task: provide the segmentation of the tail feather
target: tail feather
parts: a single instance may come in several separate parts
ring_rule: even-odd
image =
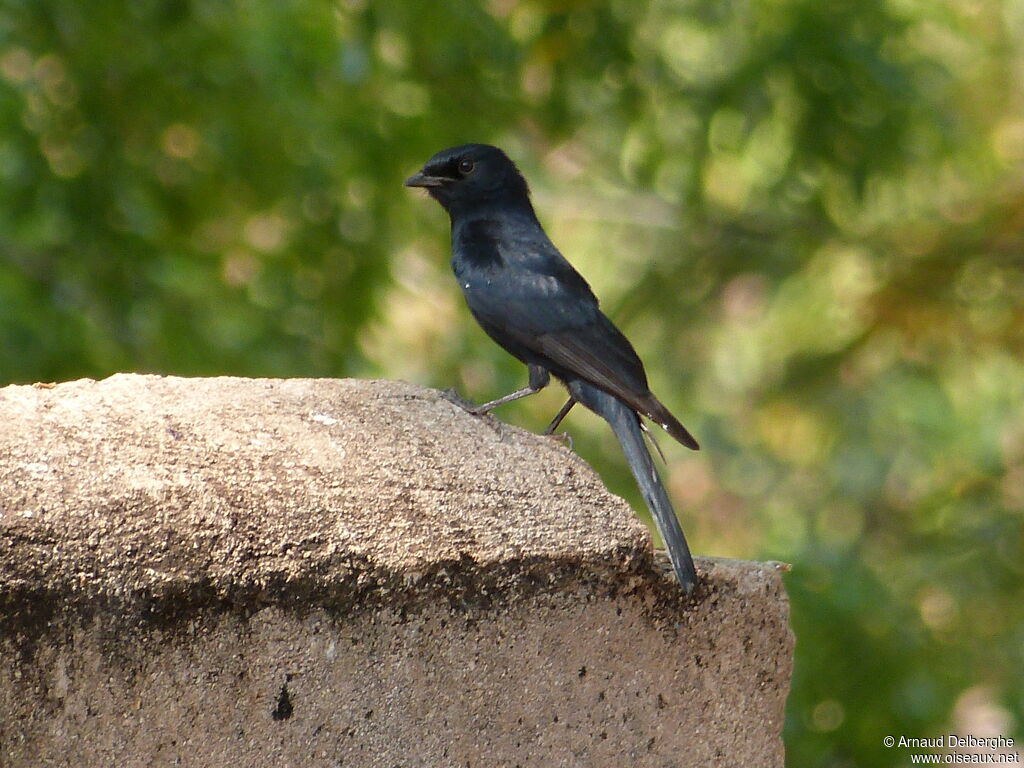
[[[568,383],[570,391],[577,400],[604,418],[612,428],[622,447],[631,470],[665,544],[677,578],[686,592],[690,594],[697,584],[697,576],[690,551],[676,514],[658,474],[651,455],[645,444],[639,416],[631,407],[613,396],[585,382],[579,380]]]

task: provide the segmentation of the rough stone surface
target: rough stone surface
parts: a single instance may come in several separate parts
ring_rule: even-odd
[[[118,375],[107,380],[0,388],[0,767],[40,766],[782,766],[781,726],[792,655],[787,602],[778,573],[770,565],[698,558],[703,588],[687,603],[653,556],[646,530],[580,459],[558,443],[486,418],[472,418],[433,391],[381,381],[200,379]]]

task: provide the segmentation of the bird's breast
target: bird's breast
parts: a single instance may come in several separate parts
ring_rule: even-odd
[[[489,289],[493,286],[493,280],[489,277],[479,277],[475,279],[468,279],[462,278],[459,280],[462,290],[467,293],[474,292],[485,291]]]
[[[453,264],[470,269],[488,270],[503,267],[504,261],[499,244],[501,237],[501,228],[493,220],[472,220],[456,226],[453,230]]]

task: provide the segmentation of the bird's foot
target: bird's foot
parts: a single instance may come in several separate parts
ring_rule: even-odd
[[[543,435],[562,444],[571,451],[574,449],[573,441],[571,435],[566,432],[557,433],[551,432],[545,432]]]
[[[476,415],[477,406],[461,397],[454,388],[449,388],[441,392],[441,397],[457,406],[467,412]]]

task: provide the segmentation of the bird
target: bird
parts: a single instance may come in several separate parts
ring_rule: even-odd
[[[650,391],[644,367],[632,344],[602,311],[589,284],[552,243],[536,215],[525,178],[504,151],[490,144],[470,143],[438,151],[404,185],[423,189],[448,213],[451,225],[452,267],[471,314],[489,337],[528,367],[528,386],[479,406],[463,405],[469,412],[478,415],[537,392],[549,384],[552,376],[562,382],[570,396],[544,433],[551,434],[577,402],[606,420],[618,439],[637,484],[664,541],[678,581],[688,595],[697,587],[698,579],[686,538],[644,439],[646,416],[689,449],[700,450],[697,440]]]

